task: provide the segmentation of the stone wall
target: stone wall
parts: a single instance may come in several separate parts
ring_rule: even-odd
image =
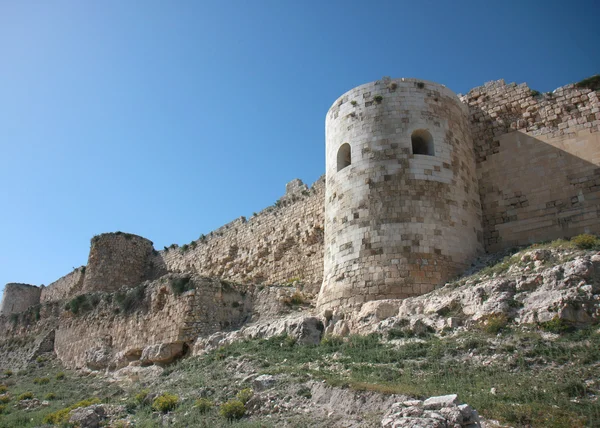
[[[469,129],[467,109],[451,91],[439,84],[412,79],[389,79],[358,86],[340,97],[329,110],[326,121],[325,271],[318,308],[359,306],[366,301],[391,298],[403,298],[426,293],[466,268],[476,255],[483,250],[480,206],[475,162]]]
[[[484,239],[487,251],[494,251],[511,246],[575,235],[584,232],[600,232],[599,210],[600,184],[600,141],[598,131],[600,127],[600,105],[598,93],[591,90],[570,85],[559,88],[550,94],[534,94],[526,84],[507,84],[501,80],[473,89],[461,99],[469,106],[472,132],[474,139],[483,216]]]
[[[92,238],[89,256],[82,288],[82,292],[105,291],[113,291],[119,289],[123,286],[136,286],[147,278],[148,267],[153,253],[153,246],[152,242],[142,237],[127,233],[117,232],[98,235]]]
[[[81,315],[63,313],[55,337],[55,352],[67,367],[85,367],[90,350],[101,350],[112,359],[120,352],[130,355],[140,355],[144,348],[152,345],[191,342],[199,335],[205,335],[239,326],[246,317],[246,297],[227,283],[212,279],[193,277],[190,281],[196,288],[175,296],[169,282],[178,279],[183,275],[168,275],[160,280],[149,283],[146,287],[144,296],[138,303],[140,308],[130,313],[115,313],[114,305],[101,305],[93,312]]]
[[[153,259],[153,265],[158,266],[163,265],[171,272],[186,272],[228,279],[240,283],[284,283],[294,279],[301,279],[304,283],[319,287],[322,280],[323,270],[323,245],[324,179],[320,178],[310,189],[297,179],[288,184],[286,195],[275,204],[247,220],[243,217],[236,220],[187,245],[160,251],[160,255]]]
[[[26,310],[30,307],[40,303],[41,288],[33,285],[16,283],[10,283],[5,286],[3,294],[2,302],[0,306],[0,315],[6,316],[22,312]]]
[[[41,295],[41,302],[46,302],[60,300],[76,295],[82,290],[86,267],[83,266],[78,268],[45,287],[42,288]]]

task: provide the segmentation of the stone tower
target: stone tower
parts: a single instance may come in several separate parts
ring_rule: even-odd
[[[426,293],[462,271],[482,249],[481,212],[472,139],[470,134],[467,109],[453,92],[442,85],[415,79],[385,79],[354,88],[340,97],[329,110],[326,119],[326,175],[324,276],[318,303],[320,309],[343,307],[356,309],[366,301],[391,298],[403,298]]]
[[[4,289],[2,301],[0,308],[0,315],[8,316],[9,315],[26,311],[29,307],[40,304],[41,288],[33,285],[17,283],[7,283]]]
[[[82,289],[83,292],[106,291],[115,291],[124,286],[135,286],[145,280],[148,267],[153,250],[153,243],[147,239],[136,235],[120,232],[108,233],[95,236],[91,241],[91,246]]]

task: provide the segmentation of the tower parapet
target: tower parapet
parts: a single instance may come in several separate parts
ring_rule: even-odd
[[[8,316],[9,315],[22,312],[28,309],[28,308],[39,304],[42,289],[34,285],[18,283],[7,283],[4,289],[2,301],[0,308],[0,315]]]
[[[467,109],[453,92],[439,84],[413,79],[386,79],[354,88],[340,97],[329,110],[326,119],[326,172],[324,277],[318,303],[320,309],[340,306],[357,307],[366,301],[391,298],[402,298],[427,293],[462,270],[482,251],[481,212],[472,139],[470,134]]]
[[[153,250],[153,243],[149,240],[136,235],[120,232],[97,235],[91,241],[91,246],[82,289],[83,292],[104,291],[114,291],[124,286],[135,286],[144,280]]]

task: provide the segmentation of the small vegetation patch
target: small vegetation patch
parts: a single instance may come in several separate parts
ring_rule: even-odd
[[[43,384],[48,384],[50,381],[50,379],[46,377],[41,377],[43,378],[35,378],[33,381],[34,384],[45,385]]]
[[[575,87],[580,88],[585,88],[590,89],[594,91],[600,91],[600,74],[598,75],[594,75],[580,81],[575,84]]]
[[[214,402],[206,398],[203,398],[196,400],[195,405],[196,410],[201,413],[206,413],[210,411],[214,406]]]
[[[488,316],[481,320],[481,327],[486,333],[491,334],[496,334],[502,330],[507,326],[509,321],[505,314],[493,314]]]
[[[283,303],[288,306],[296,306],[303,305],[307,303],[307,300],[303,293],[299,292],[300,291],[296,291],[290,296],[284,297],[282,300]]]
[[[131,289],[117,292],[114,296],[114,299],[118,305],[121,312],[125,313],[129,313],[133,311],[140,306],[141,302],[144,300],[146,288],[144,284],[141,284]]]
[[[552,320],[545,322],[539,323],[539,327],[543,330],[549,332],[560,334],[569,332],[573,332],[575,330],[573,326],[569,323],[565,321],[557,316],[555,316]]]
[[[177,407],[180,398],[176,395],[168,393],[164,393],[154,399],[152,405],[152,409],[163,413],[167,413],[173,410]]]
[[[224,417],[229,420],[235,420],[240,419],[245,415],[246,411],[245,405],[240,400],[236,400],[232,399],[224,403],[220,406],[219,411],[220,415]]]
[[[571,241],[577,248],[589,250],[594,249],[600,249],[600,240],[597,236],[589,234],[581,234],[571,238]]]
[[[187,291],[191,290],[195,288],[193,282],[191,282],[191,278],[187,276],[183,277],[177,278],[171,280],[169,284],[174,295],[178,296]]]
[[[380,103],[382,102],[383,98],[383,96],[379,95],[375,95],[373,98],[375,102]]]
[[[76,403],[70,406],[49,414],[44,417],[44,423],[56,425],[66,425],[69,420],[69,413],[73,410],[80,408],[87,407],[96,404],[100,404],[100,400],[97,398],[93,398],[91,399],[87,399]]]
[[[254,391],[250,388],[246,388],[241,390],[236,394],[236,398],[245,405],[253,396],[254,395]]]
[[[0,396],[0,403],[1,403],[5,404],[10,402],[11,400],[11,398],[9,394],[3,394],[1,395]]]
[[[25,392],[19,395],[18,398],[19,401],[24,400],[30,400],[34,398],[34,394],[33,393],[28,391],[29,392]]]

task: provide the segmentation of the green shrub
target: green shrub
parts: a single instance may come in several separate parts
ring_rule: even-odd
[[[181,294],[194,288],[193,284],[190,280],[190,277],[181,277],[183,278],[178,278],[170,280],[170,286],[172,291],[174,295],[178,296]]]
[[[595,75],[588,78],[584,79],[579,82],[575,84],[575,87],[580,88],[587,88],[595,91],[599,91],[600,89],[600,75]]]
[[[70,406],[56,411],[45,416],[43,420],[44,424],[58,425],[58,426],[67,424],[69,420],[69,413],[73,410],[78,408],[87,407],[95,404],[99,404],[100,400],[97,398],[93,398],[91,399],[87,399],[76,403]]]
[[[52,400],[56,399],[56,394],[54,393],[49,393],[44,397],[46,401],[47,400]]]
[[[125,291],[120,291],[116,293],[114,298],[120,309],[124,313],[128,313],[132,311],[144,300],[145,296],[145,286],[141,284],[133,288]]]
[[[485,332],[491,334],[496,334],[504,328],[508,323],[507,317],[503,314],[492,314],[482,319],[482,327]]]
[[[149,390],[145,389],[144,389],[134,395],[134,402],[138,405],[142,405],[146,399],[149,393]]]
[[[18,399],[19,401],[24,400],[29,400],[34,398],[34,394],[31,392],[25,392],[18,396]]]
[[[7,403],[11,401],[10,395],[8,394],[4,394],[0,395],[0,403],[6,404]]]
[[[295,306],[302,305],[306,303],[306,298],[301,292],[297,291],[290,296],[283,299],[283,303],[287,305],[288,306]]]
[[[220,406],[219,411],[220,415],[230,420],[241,419],[244,415],[246,411],[245,404],[238,400],[230,400]]]
[[[60,373],[56,374],[56,379],[59,380],[64,380],[66,376],[64,372],[58,372]]]
[[[582,249],[592,249],[596,248],[600,246],[600,240],[596,236],[588,234],[581,234],[571,238],[571,242],[574,243],[577,248]]]
[[[374,101],[377,101],[375,102],[379,103],[383,100],[383,96],[379,95],[377,95],[373,97]]]
[[[178,403],[179,399],[177,395],[166,393],[164,393],[159,396],[155,398],[152,404],[152,408],[157,411],[164,413],[168,413],[170,411],[174,410]]]
[[[208,412],[214,407],[214,403],[212,401],[205,398],[201,398],[197,400],[196,399],[195,405],[196,409],[201,413],[206,413]]]
[[[536,97],[536,96],[540,95],[540,92],[536,90],[531,90],[530,94],[531,94],[532,97]]]
[[[7,392],[8,388],[6,385],[2,384],[0,384],[0,394],[3,394]]]
[[[49,383],[50,381],[50,379],[46,377],[42,377],[44,378],[35,378],[33,381],[34,384],[44,385]]]
[[[36,359],[36,361],[39,365],[40,364],[46,361],[46,359],[44,357],[40,356],[39,355]]]
[[[245,405],[252,397],[254,395],[254,391],[250,388],[246,388],[241,390],[236,394],[236,398]]]
[[[0,414],[6,413],[6,409],[7,409],[6,405],[0,404]]]
[[[72,299],[67,303],[67,309],[71,311],[73,314],[77,314],[80,312],[85,312],[91,310],[92,306],[88,300],[87,295],[79,295]]]
[[[570,332],[575,329],[567,322],[555,315],[550,321],[544,322],[539,323],[539,327],[543,330],[549,332],[558,334]]]
[[[354,101],[351,101],[352,106],[356,106],[358,104],[357,101],[353,100]]]

